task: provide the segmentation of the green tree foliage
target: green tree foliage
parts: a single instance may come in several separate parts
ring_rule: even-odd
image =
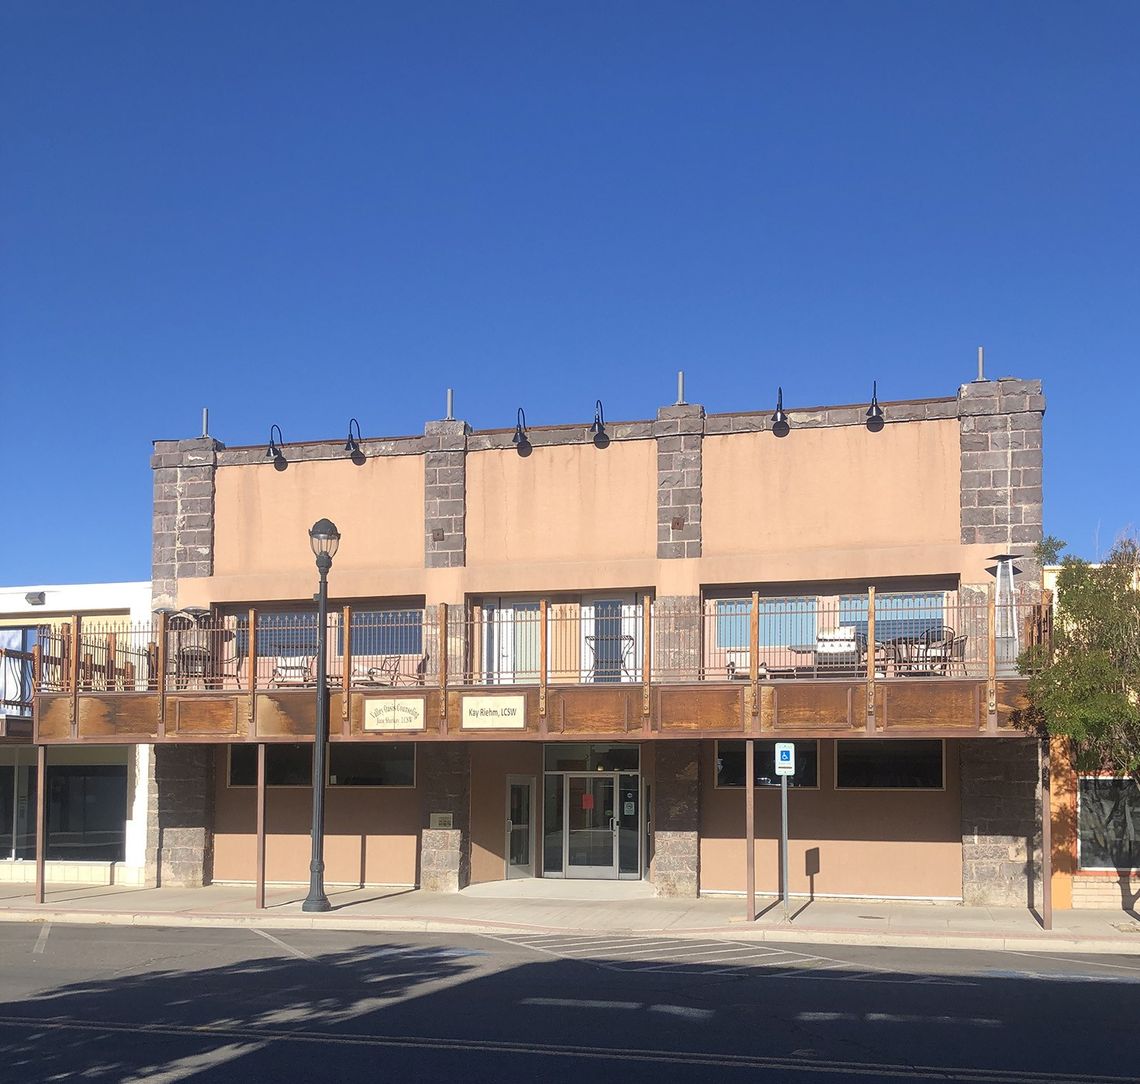
[[[1038,731],[1069,739],[1074,765],[1080,771],[1108,772],[1140,782],[1140,543],[1134,537],[1118,540],[1107,560],[1097,567],[1074,557],[1065,558],[1057,580],[1057,607],[1052,652],[1034,648],[1022,666],[1031,673],[1028,691],[1032,707],[1029,721]]]

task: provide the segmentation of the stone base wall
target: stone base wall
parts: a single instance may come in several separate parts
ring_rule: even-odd
[[[423,793],[419,872],[419,886],[423,891],[455,893],[467,886],[471,876],[470,795],[471,759],[467,744],[425,745],[420,746],[418,752],[418,784]],[[430,816],[434,813],[451,814],[452,827],[448,829],[434,829],[430,827]]]
[[[655,748],[655,768],[653,824],[654,854],[652,876],[658,896],[677,897],[697,897],[700,889],[699,835],[700,808],[699,777],[699,743],[695,741],[669,741],[658,743]]]
[[[146,879],[148,884],[178,887],[202,886],[212,879],[213,853],[215,747],[211,745],[160,745],[154,747],[148,806],[148,840]]]
[[[1041,841],[1040,828],[1040,777],[1039,744],[1034,738],[965,740],[958,742],[961,774],[962,892],[964,903],[981,905],[1040,906]]]
[[[1126,901],[1122,896],[1121,877],[1111,874],[1103,874],[1079,873],[1074,876],[1072,884],[1072,908],[1077,909],[1111,909],[1122,910]],[[1140,902],[1140,872],[1132,872],[1128,877],[1125,888],[1130,908],[1135,910]]]

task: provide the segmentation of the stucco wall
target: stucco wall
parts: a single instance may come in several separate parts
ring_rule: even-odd
[[[534,777],[535,828],[534,849],[536,866],[541,863],[542,793],[542,746],[534,743],[471,744],[471,882],[476,883],[503,880],[505,875],[505,828],[507,813],[507,775]]]
[[[703,452],[703,555],[708,556],[827,547],[959,543],[960,530],[960,465],[959,426],[956,419],[888,424],[877,434],[856,426],[794,430],[784,439],[766,432],[705,437]]]
[[[467,462],[467,565],[559,561],[581,562],[656,557],[657,531],[656,442],[648,440],[614,442],[602,450],[589,443],[534,448],[530,455],[522,458],[514,450],[469,452]]]
[[[420,798],[415,788],[331,788],[327,789],[325,854],[326,880],[330,883],[415,884],[420,817]],[[256,789],[251,787],[228,788],[226,747],[217,747],[213,876],[215,881],[254,881],[256,873]],[[271,788],[267,790],[266,880],[270,881],[308,883],[309,877],[312,792],[309,787]]]
[[[302,461],[290,463],[285,471],[277,471],[270,465],[218,467],[216,475],[214,542],[214,576],[227,576],[255,571],[262,573],[299,572],[312,579],[313,560],[307,530],[322,516],[334,520],[342,534],[342,543],[335,562],[337,570],[423,567],[423,524],[424,472],[422,456],[384,456],[366,459],[359,467],[350,460]]]
[[[834,789],[834,742],[823,740],[819,752],[819,790],[791,790],[789,794],[789,879],[791,892],[881,897],[960,898],[962,881],[958,756],[953,742],[947,742],[945,790],[920,792],[838,791]],[[715,744],[703,742],[701,762],[701,891],[741,891],[745,889],[745,788],[719,789],[715,788]],[[756,890],[772,894],[778,890],[780,811],[778,788],[756,788]],[[813,863],[818,869],[813,885],[807,874],[809,855],[814,850]]]

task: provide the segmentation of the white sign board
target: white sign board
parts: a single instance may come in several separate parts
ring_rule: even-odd
[[[524,730],[526,725],[526,695],[511,695],[507,696],[462,696],[461,727],[468,730],[477,729]]]
[[[777,776],[791,776],[795,774],[795,747],[793,742],[777,742],[775,746],[775,768]]]
[[[424,699],[420,697],[365,697],[363,726],[364,732],[391,731],[421,731],[425,729]]]

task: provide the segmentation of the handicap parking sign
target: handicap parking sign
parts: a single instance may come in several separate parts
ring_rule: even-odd
[[[795,747],[793,742],[777,742],[775,749],[775,768],[777,776],[789,776],[795,774]]]

